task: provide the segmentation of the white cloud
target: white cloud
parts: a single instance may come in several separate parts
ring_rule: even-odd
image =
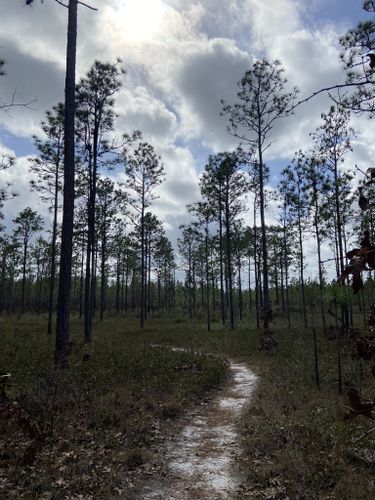
[[[17,158],[15,165],[1,173],[1,186],[10,185],[9,192],[16,193],[16,197],[12,198],[5,202],[3,210],[4,218],[4,224],[8,229],[13,227],[12,221],[24,208],[29,207],[36,211],[44,218],[45,230],[49,230],[51,218],[47,205],[40,200],[36,193],[31,190],[30,185],[30,181],[34,178],[29,169],[29,162],[27,157]],[[0,145],[0,154],[7,154],[14,155],[14,152]]]
[[[126,89],[120,92],[116,101],[116,107],[119,117],[116,122],[116,128],[123,132],[125,131],[129,132],[129,125],[134,129],[141,130],[147,140],[153,139],[159,143],[170,142],[174,137],[176,132],[177,118],[175,114],[166,108],[165,103],[151,95],[149,91],[143,86],[139,86],[132,90]]]
[[[234,98],[236,90],[236,83],[241,77],[249,65],[249,55],[238,49],[232,40],[220,39],[214,39],[206,42],[198,41],[183,47],[184,57],[176,61],[175,65],[169,67],[169,79],[170,91],[175,93],[175,97],[181,118],[182,132],[185,137],[192,138],[200,138],[203,144],[217,151],[231,146],[233,142],[226,132],[226,118],[219,115],[222,109],[221,99],[230,100]]]

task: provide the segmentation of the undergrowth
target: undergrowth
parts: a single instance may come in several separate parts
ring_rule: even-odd
[[[0,373],[11,373],[13,383],[7,390],[8,401],[3,402],[0,420],[0,461],[0,498],[65,498],[76,494],[92,495],[96,498],[107,498],[112,495],[124,495],[132,485],[132,472],[142,467],[152,467],[154,460],[152,446],[155,440],[186,407],[200,400],[224,381],[227,365],[222,358],[193,352],[177,352],[153,344],[155,339],[166,337],[161,323],[154,325],[152,335],[148,328],[140,334],[136,318],[110,318],[104,323],[95,325],[95,343],[89,347],[82,345],[79,320],[73,321],[71,351],[68,368],[56,371],[52,363],[53,343],[44,333],[44,321],[29,317],[21,319],[10,318],[0,324]],[[37,423],[43,436],[43,443],[30,455],[30,443],[33,438],[13,410],[12,401],[17,401],[28,420]]]
[[[246,496],[253,498],[304,499],[310,498],[346,500],[375,498],[373,474],[375,466],[375,434],[362,435],[373,427],[372,421],[361,416],[354,417],[350,409],[346,391],[351,387],[356,387],[367,397],[374,393],[374,384],[368,369],[352,357],[346,338],[341,339],[344,392],[343,396],[338,394],[338,381],[336,357],[336,341],[319,335],[318,340],[319,373],[321,388],[317,387],[315,379],[313,338],[311,330],[295,328],[290,332],[282,328],[276,333],[279,343],[277,352],[272,355],[258,353],[252,361],[260,376],[258,388],[240,423],[243,451],[243,467],[246,477],[239,498]],[[361,460],[361,450],[365,452],[365,459]]]
[[[45,318],[28,317],[23,319],[9,318],[0,320],[0,371],[12,373],[12,384],[7,391],[10,399],[15,399],[40,426],[45,434],[45,440],[33,463],[24,465],[23,458],[31,438],[11,420],[0,419],[0,498],[50,499],[55,498],[112,498],[127,498],[141,472],[148,474],[158,474],[158,444],[178,416],[190,405],[203,399],[225,380],[226,364],[221,355],[246,362],[259,376],[257,388],[239,423],[242,448],[241,467],[245,475],[237,498],[302,499],[374,499],[375,432],[371,432],[372,421],[362,416],[352,417],[345,391],[354,386],[365,397],[374,393],[374,383],[367,366],[352,357],[345,338],[341,338],[344,394],[339,396],[336,362],[336,340],[324,337],[318,332],[320,390],[315,382],[313,337],[310,329],[305,330],[295,317],[291,332],[280,318],[273,326],[278,345],[274,354],[259,351],[260,332],[244,322],[231,331],[214,320],[211,333],[207,332],[203,317],[192,322],[181,316],[148,319],[144,331],[140,332],[137,317],[109,317],[102,323],[95,323],[94,344],[89,348],[81,343],[82,326],[77,318],[72,325],[72,351],[68,369],[56,372],[52,366],[53,341],[44,334]],[[172,351],[170,346],[183,347],[185,351]]]

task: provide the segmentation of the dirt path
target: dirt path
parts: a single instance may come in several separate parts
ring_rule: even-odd
[[[236,431],[236,420],[240,414],[243,407],[251,397],[256,383],[256,376],[242,363],[230,362],[230,381],[214,400],[203,404],[192,412],[186,415],[183,420],[183,429],[180,435],[171,438],[167,444],[165,451],[168,468],[167,473],[162,480],[154,481],[150,480],[139,496],[142,500],[154,499],[165,500],[179,500],[202,499],[216,500],[233,498],[235,492],[240,481],[239,474],[235,466],[235,459],[239,452],[239,438]]]

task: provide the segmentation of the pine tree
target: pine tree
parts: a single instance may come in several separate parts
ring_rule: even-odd
[[[282,198],[286,203],[290,214],[289,223],[295,223],[297,228],[298,238],[298,249],[301,293],[302,311],[305,329],[307,326],[306,300],[304,268],[303,232],[306,228],[307,212],[307,205],[304,193],[305,178],[304,165],[304,156],[301,150],[295,156],[292,163],[281,172],[282,179],[279,184],[279,188]]]
[[[219,231],[220,259],[223,264],[223,247],[225,248],[226,266],[221,263],[222,315],[224,317],[223,282],[224,266],[227,271],[226,275],[228,284],[226,288],[228,299],[229,316],[231,328],[234,328],[233,284],[233,274],[232,251],[231,235],[233,223],[236,218],[244,209],[243,196],[248,192],[248,184],[244,172],[239,169],[242,165],[239,153],[230,153],[226,152],[210,156],[200,181],[202,196],[214,209],[216,219],[219,223]],[[225,243],[224,245],[223,228],[225,228]]]
[[[188,225],[181,225],[179,228],[182,236],[177,239],[179,253],[183,257],[186,268],[185,269],[185,279],[187,294],[188,311],[189,319],[191,320],[193,316],[193,309],[195,301],[195,269],[198,249],[201,242],[201,235],[196,226],[196,223]]]
[[[46,121],[42,121],[41,128],[47,138],[43,140],[34,135],[34,143],[39,153],[39,157],[30,159],[30,171],[37,175],[37,180],[31,180],[32,189],[36,190],[40,195],[43,201],[49,203],[49,208],[53,215],[52,233],[51,242],[51,259],[49,289],[49,298],[48,315],[47,334],[52,335],[52,321],[54,301],[56,270],[56,251],[58,223],[57,222],[59,206],[59,195],[62,189],[62,168],[64,157],[64,105],[60,103],[51,110],[46,112]]]
[[[212,206],[207,202],[198,202],[193,205],[188,206],[189,211],[197,217],[199,224],[204,226],[204,243],[205,265],[206,296],[207,329],[210,333],[211,329],[211,317],[210,294],[210,283],[209,246],[209,226],[210,222],[214,219],[214,210]]]
[[[4,205],[5,201],[6,201],[18,195],[16,192],[10,192],[11,184],[8,183],[4,185],[0,185],[0,220],[3,219],[3,215],[2,211],[1,211]],[[15,165],[15,158],[10,155],[2,155],[0,158],[0,172],[9,169]],[[2,226],[0,224],[0,231],[2,230]]]
[[[280,67],[280,62],[276,61],[272,62],[262,59],[254,64],[252,69],[248,70],[238,84],[239,90],[237,95],[238,99],[235,104],[224,104],[223,113],[229,117],[229,124],[228,131],[240,140],[243,145],[256,154],[256,165],[258,172],[257,178],[259,183],[258,188],[262,238],[263,290],[263,300],[264,304],[263,317],[264,336],[269,334],[269,322],[271,311],[269,296],[268,257],[265,214],[265,169],[264,154],[270,145],[270,134],[276,121],[289,115],[296,95],[296,88],[289,92],[284,92],[287,81],[282,75],[283,71]]]
[[[135,222],[140,231],[141,241],[140,249],[141,253],[140,280],[141,278],[141,302],[140,327],[144,328],[146,299],[145,292],[146,266],[146,257],[145,220],[146,210],[157,197],[155,193],[155,188],[163,181],[164,175],[164,168],[160,158],[155,152],[153,147],[149,143],[141,142],[137,147],[131,150],[127,148],[123,151],[123,158],[125,165],[125,170],[128,180],[127,186],[129,191],[129,201],[135,212]]]
[[[43,218],[29,207],[27,207],[19,213],[17,217],[12,222],[17,226],[14,232],[15,239],[20,241],[22,248],[22,286],[21,309],[22,314],[25,309],[26,276],[28,257],[28,250],[31,239],[35,232],[43,230]]]
[[[358,114],[366,114],[371,117],[375,114],[375,88],[374,56],[368,56],[367,54],[375,50],[375,21],[373,17],[372,19],[360,22],[357,26],[349,30],[345,35],[340,38],[340,44],[342,47],[341,58],[345,64],[347,75],[346,84],[339,87],[346,87],[346,90],[354,89],[352,93],[349,93],[339,102],[345,107]],[[369,13],[375,13],[375,5],[373,0],[366,0],[363,4],[363,9]]]
[[[112,150],[106,139],[106,134],[113,130],[114,121],[116,116],[113,109],[114,105],[114,96],[121,86],[120,78],[122,72],[118,64],[112,64],[95,61],[85,77],[79,82],[76,93],[77,101],[77,113],[78,123],[77,132],[82,148],[82,161],[86,170],[85,175],[87,182],[87,226],[88,230],[87,239],[87,246],[84,312],[85,312],[84,337],[86,343],[90,343],[92,339],[92,319],[94,312],[94,308],[96,288],[96,277],[94,272],[96,249],[95,226],[99,161],[103,162],[105,155]]]

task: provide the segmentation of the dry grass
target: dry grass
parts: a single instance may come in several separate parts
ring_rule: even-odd
[[[363,417],[352,418],[349,414],[347,396],[339,396],[337,391],[335,342],[320,338],[320,372],[322,387],[319,391],[314,382],[314,366],[312,342],[307,333],[295,331],[289,333],[283,331],[277,332],[280,343],[278,352],[272,356],[258,355],[254,361],[261,376],[257,392],[251,404],[243,416],[240,426],[243,439],[243,460],[247,478],[239,499],[246,494],[252,498],[333,499],[366,499],[375,498],[373,474],[375,465],[353,460],[350,452],[354,447],[375,450],[375,435],[370,435],[355,445],[351,441],[373,426],[372,421]],[[344,347],[343,356],[343,371],[344,381],[347,386],[357,384],[358,362],[352,359],[349,352]],[[372,378],[368,375],[362,382],[362,389],[365,394],[374,394],[375,385]]]
[[[206,397],[207,393],[219,385],[225,376],[225,364],[221,358],[196,355],[194,351],[219,353],[245,362],[261,376],[258,388],[240,423],[243,451],[241,464],[246,478],[237,498],[367,500],[375,497],[373,464],[367,464],[352,453],[354,449],[365,451],[370,458],[375,449],[375,432],[369,434],[353,445],[354,441],[372,427],[373,422],[363,417],[348,418],[347,397],[338,395],[335,342],[318,336],[321,389],[315,387],[312,333],[295,327],[290,333],[279,319],[273,330],[279,344],[274,355],[259,352],[259,332],[245,323],[230,332],[215,321],[211,334],[207,333],[203,320],[190,322],[183,317],[150,319],[144,332],[138,332],[138,320],[130,318],[109,318],[103,324],[95,324],[95,342],[88,361],[83,361],[86,351],[80,344],[81,326],[77,320],[73,325],[74,348],[69,369],[57,377],[51,366],[53,346],[44,335],[45,320],[33,318],[0,320],[0,370],[12,372],[14,385],[9,392],[50,433],[34,465],[24,466],[20,463],[27,441],[22,430],[0,433],[0,498],[29,499],[73,498],[79,494],[87,498],[129,497],[141,474],[157,474],[160,467],[159,445],[177,417],[190,405]],[[343,378],[345,386],[361,386],[363,395],[374,398],[375,389],[369,368],[365,366],[363,378],[358,363],[344,347],[343,354]],[[152,349],[151,344],[184,346],[189,353],[172,352],[167,349]]]
[[[157,446],[171,423],[185,408],[204,397],[224,380],[226,371],[225,363],[221,358],[152,347],[150,331],[139,333],[137,319],[111,319],[95,327],[95,343],[89,350],[80,343],[80,324],[74,322],[73,335],[74,344],[68,368],[57,372],[51,364],[53,344],[45,337],[43,321],[31,317],[21,320],[11,319],[1,324],[0,339],[0,372],[11,372],[14,383],[8,392],[10,400],[17,400],[28,420],[43,430],[43,442],[33,462],[24,454],[33,442],[28,430],[12,412],[9,403],[3,403],[0,418],[0,450],[8,450],[0,455],[0,498],[13,499],[74,498],[76,494],[88,498],[108,498],[114,495],[126,497],[140,473],[156,469],[159,465]],[[155,339],[165,334],[155,326],[153,332]]]

